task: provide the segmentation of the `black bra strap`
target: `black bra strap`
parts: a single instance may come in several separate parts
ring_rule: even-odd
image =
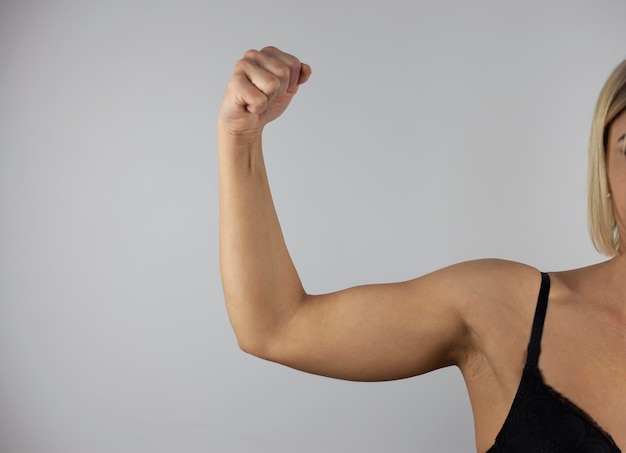
[[[537,366],[541,347],[541,340],[546,312],[550,287],[550,281],[548,273],[541,273],[542,279],[538,299],[533,322],[530,341],[528,348],[527,365]]]

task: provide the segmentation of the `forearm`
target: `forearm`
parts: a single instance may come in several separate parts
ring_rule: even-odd
[[[286,246],[272,199],[263,159],[260,133],[247,141],[221,130],[218,134],[220,191],[220,261],[222,281],[228,314],[242,349],[255,353],[264,347],[281,325],[289,320],[298,308],[305,294],[301,283]]]

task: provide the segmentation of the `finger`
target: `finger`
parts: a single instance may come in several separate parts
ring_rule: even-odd
[[[308,64],[302,63],[297,84],[300,85],[307,82],[310,77],[312,73],[312,69],[311,68]]]
[[[279,58],[275,57],[267,52],[254,50],[249,50],[244,56],[242,66],[251,82],[257,86],[268,98],[270,101],[284,93],[289,87],[291,72],[291,68]]]
[[[307,82],[311,75],[311,69],[309,65],[303,63],[299,74],[297,83],[294,87],[289,89],[287,92],[293,95],[295,95],[301,85]]]
[[[244,110],[254,114],[260,114],[266,109],[268,102],[268,98],[256,85],[252,83],[245,71],[236,71],[232,78],[231,78],[229,90],[232,94],[235,103],[238,107],[240,111]]]
[[[274,46],[267,46],[261,50],[261,55],[267,55],[278,61],[282,62],[289,70],[289,78],[287,86],[288,89],[292,89],[299,84],[302,68],[302,64],[299,59],[294,56],[282,51]]]

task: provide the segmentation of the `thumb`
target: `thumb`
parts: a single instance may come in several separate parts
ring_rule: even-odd
[[[300,85],[306,83],[310,77],[312,73],[312,69],[311,68],[308,64],[304,63],[302,63],[298,80],[297,84]]]

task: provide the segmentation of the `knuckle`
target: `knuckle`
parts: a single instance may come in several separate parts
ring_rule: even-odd
[[[244,59],[240,59],[242,60],[238,60],[235,64],[234,69],[235,74],[241,73],[245,71],[249,64],[247,60]]]
[[[266,109],[267,105],[267,98],[261,95],[257,95],[248,102],[247,109],[250,113],[257,114],[261,113]]]
[[[250,49],[246,51],[243,56],[243,59],[257,59],[259,56],[261,52],[255,49]]]
[[[284,64],[281,64],[277,66],[276,71],[276,75],[281,81],[286,82],[290,79],[292,73],[291,69],[288,65]]]
[[[245,78],[241,72],[237,71],[233,75],[228,82],[227,89],[230,90],[236,90],[240,88],[238,87],[241,87],[244,77]]]
[[[290,56],[287,56],[285,60],[287,65],[291,68],[294,69],[300,66],[300,64],[301,64],[299,59],[293,56],[289,55]]]
[[[280,51],[277,47],[273,46],[269,45],[271,46],[266,46],[261,49],[261,52],[264,53],[272,54],[279,53]]]
[[[268,78],[267,84],[268,92],[275,94],[279,92],[281,88],[282,84],[282,83],[279,77],[273,76],[275,77],[272,77]]]

